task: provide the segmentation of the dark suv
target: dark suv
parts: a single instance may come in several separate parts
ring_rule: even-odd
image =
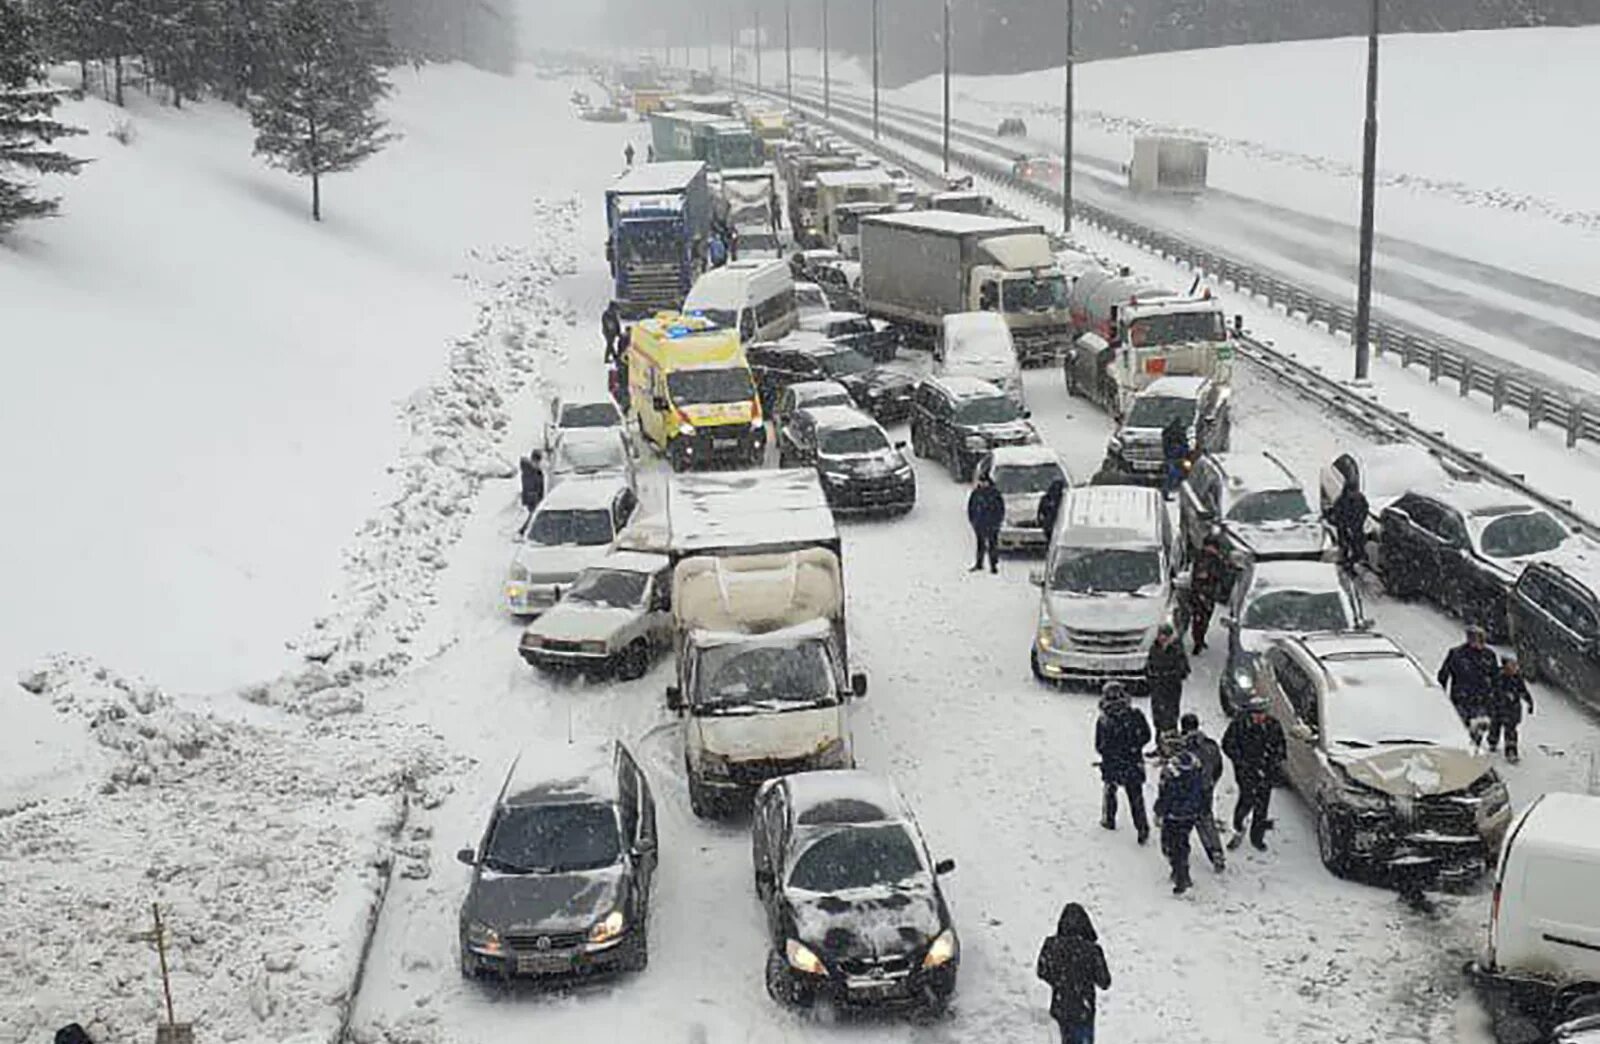
[[[903,420],[909,413],[914,381],[908,374],[879,364],[855,348],[826,340],[815,334],[796,333],[781,342],[750,346],[747,356],[765,407],[770,413],[784,387],[801,382],[832,380],[844,386],[857,406],[887,425]]]
[[[852,408],[835,406],[797,410],[783,427],[779,439],[779,466],[810,466],[816,469],[830,507],[836,514],[882,512],[901,516],[913,508],[917,495],[914,469],[901,453],[904,443],[892,443],[880,425],[866,414]]]
[[[996,447],[1037,443],[1042,440],[1028,420],[1029,412],[1019,409],[1003,391],[991,383],[967,375],[927,379],[918,384],[913,394],[910,423],[912,449],[915,456],[943,461],[958,482],[970,481],[977,461]]]
[[[1600,569],[1593,556],[1573,554],[1528,564],[1507,601],[1509,632],[1526,677],[1549,681],[1593,703],[1600,691]]]
[[[610,741],[546,748],[520,756],[510,769],[478,848],[459,850],[457,859],[472,868],[471,884],[459,914],[460,967],[464,976],[548,976],[644,968],[648,960],[647,928],[652,880],[657,860],[655,809],[648,782],[623,744]]]

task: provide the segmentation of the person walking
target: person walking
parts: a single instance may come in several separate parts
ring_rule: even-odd
[[[614,361],[622,340],[621,314],[616,301],[612,300],[608,304],[602,314],[601,321],[602,333],[605,340],[605,360],[608,364]]]
[[[1151,712],[1158,744],[1174,737],[1178,731],[1184,682],[1190,672],[1190,664],[1172,622],[1162,622],[1147,658],[1147,673],[1151,703]]]
[[[1052,481],[1041,498],[1037,511],[1036,519],[1044,535],[1046,546],[1051,541],[1067,484],[1063,478],[1057,478]]]
[[[1493,754],[1498,748],[1503,734],[1505,743],[1505,755],[1508,762],[1515,764],[1520,760],[1518,734],[1524,706],[1530,716],[1534,711],[1533,699],[1521,672],[1519,660],[1512,654],[1501,660],[1501,667],[1488,707],[1489,725],[1487,735],[1488,750]]]
[[[656,153],[653,144],[647,143],[646,154],[647,163],[652,163],[656,162]]]
[[[1182,417],[1174,417],[1162,430],[1163,461],[1164,465],[1162,489],[1164,499],[1170,500],[1173,493],[1185,480],[1185,466],[1190,455],[1188,426]]]
[[[1055,934],[1045,938],[1036,962],[1036,976],[1051,988],[1050,1015],[1059,1028],[1062,1044],[1093,1044],[1096,1012],[1096,991],[1111,988],[1111,977],[1096,932],[1086,911],[1080,904],[1073,902],[1065,905],[1060,914]]]
[[[1238,848],[1243,842],[1247,821],[1252,845],[1258,850],[1266,851],[1265,835],[1271,827],[1270,802],[1273,783],[1287,754],[1285,738],[1280,724],[1269,715],[1267,699],[1257,696],[1250,699],[1243,710],[1231,721],[1222,739],[1222,751],[1233,764],[1235,780],[1239,793],[1232,817],[1234,834],[1228,843],[1228,848]]]
[[[1196,755],[1187,749],[1180,749],[1163,767],[1154,811],[1161,828],[1161,847],[1170,864],[1174,895],[1182,895],[1193,886],[1190,870],[1190,836],[1204,811],[1206,790],[1205,771]]]
[[[624,156],[627,166],[631,167],[633,166],[636,153],[633,144],[630,142],[625,145]]]
[[[998,539],[1005,515],[1004,499],[994,484],[991,476],[986,474],[979,477],[967,501],[967,515],[975,535],[977,548],[975,561],[970,571],[975,572],[981,571],[987,555],[990,573],[998,573]]]
[[[1126,688],[1121,682],[1106,682],[1100,704],[1100,714],[1096,724],[1095,745],[1099,756],[1103,790],[1102,828],[1115,831],[1118,806],[1118,789],[1125,791],[1138,842],[1141,846],[1148,841],[1149,829],[1143,794],[1145,775],[1143,750],[1151,737],[1150,726],[1143,713],[1131,705]]]
[[[1214,805],[1215,788],[1223,773],[1224,759],[1219,745],[1201,730],[1198,716],[1193,713],[1184,713],[1180,723],[1182,748],[1194,753],[1202,766],[1205,788],[1204,807],[1195,824],[1202,845],[1216,872],[1222,872],[1226,866],[1224,851],[1215,816]]]
[[[519,459],[519,465],[521,488],[521,502],[528,512],[528,520],[531,521],[533,514],[543,497],[545,483],[542,468],[542,457],[539,450],[534,449],[525,457]]]
[[[1500,670],[1498,656],[1488,647],[1484,628],[1475,624],[1467,627],[1465,644],[1453,648],[1448,654],[1437,675],[1438,683],[1448,690],[1451,701],[1462,721],[1468,728],[1474,747],[1480,748],[1489,728],[1488,710]]]
[[[1231,566],[1222,551],[1220,539],[1216,533],[1208,533],[1204,539],[1201,551],[1192,568],[1188,607],[1190,612],[1193,652],[1197,655],[1205,650],[1208,631],[1215,607],[1227,594]]]
[[[1356,481],[1347,478],[1338,496],[1328,510],[1328,519],[1333,529],[1339,549],[1341,562],[1347,570],[1352,571],[1366,562],[1366,529],[1370,511],[1370,504]]]

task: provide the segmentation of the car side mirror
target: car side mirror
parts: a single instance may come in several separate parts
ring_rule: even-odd
[[[1028,575],[1029,583],[1036,587],[1043,588],[1045,584],[1045,575],[1042,569],[1034,569],[1029,571]]]
[[[470,848],[461,848],[456,854],[457,860],[463,864],[470,867],[476,865],[476,854],[474,850]]]
[[[852,695],[856,698],[863,698],[867,695],[868,689],[868,679],[866,675],[858,672],[852,675],[850,679],[851,689]]]
[[[665,690],[666,702],[668,709],[677,712],[681,712],[684,707],[684,703],[682,691],[680,687],[676,685],[669,685]]]
[[[934,867],[934,875],[941,876],[953,872],[956,867],[955,859],[946,858],[938,861]]]

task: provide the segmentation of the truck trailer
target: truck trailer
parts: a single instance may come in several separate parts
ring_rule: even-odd
[[[712,217],[712,203],[703,162],[665,162],[632,167],[605,194],[608,229],[607,251],[614,282],[614,298],[626,318],[634,318],[679,308],[696,278],[705,269],[705,254]]]
[[[1133,156],[1127,168],[1129,190],[1136,194],[1155,194],[1191,197],[1202,195],[1207,185],[1208,149],[1206,142],[1189,139],[1159,136],[1147,136],[1135,139]]]

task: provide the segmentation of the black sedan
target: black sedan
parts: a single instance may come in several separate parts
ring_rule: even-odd
[[[953,861],[931,862],[913,816],[891,783],[866,772],[844,770],[803,773],[768,781],[757,794],[753,816],[753,854],[756,889],[766,911],[771,944],[764,977],[769,993],[782,1003],[806,1008],[822,1000],[843,1007],[912,1007],[936,1014],[944,1009],[955,987],[961,947],[937,879],[955,868]]]

